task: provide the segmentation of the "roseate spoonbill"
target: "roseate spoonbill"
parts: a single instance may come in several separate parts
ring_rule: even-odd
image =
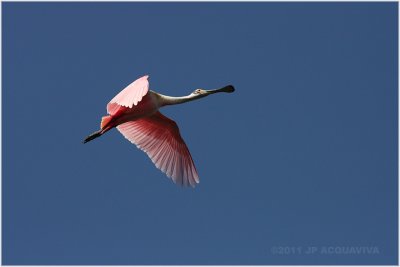
[[[142,150],[150,157],[155,166],[163,172],[176,183],[183,185],[190,185],[194,187],[199,181],[199,177],[190,153],[185,143],[180,134],[177,124],[172,120],[162,114],[158,111],[162,106],[174,105],[183,103],[202,98],[212,94],[222,92],[231,93],[235,90],[233,86],[229,85],[219,89],[211,90],[197,89],[187,96],[177,97],[168,96],[160,94],[149,89],[148,75],[146,75],[136,80],[125,88],[110,101],[107,106],[107,112],[109,115],[103,116],[101,120],[100,130],[95,132],[87,137],[82,143],[86,143],[100,136],[115,127],[120,131],[123,136]]]

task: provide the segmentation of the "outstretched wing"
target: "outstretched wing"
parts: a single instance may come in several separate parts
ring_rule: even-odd
[[[193,188],[199,181],[199,177],[190,153],[186,145],[179,132],[177,123],[158,112],[151,116],[119,125],[117,128],[125,137],[148,155],[156,166],[176,183],[183,185],[191,185]]]
[[[107,107],[107,111],[110,115],[114,115],[118,111],[121,106],[131,108],[135,105],[142,100],[143,96],[145,96],[149,89],[148,74],[136,80],[129,85],[125,88],[119,93],[108,103]]]

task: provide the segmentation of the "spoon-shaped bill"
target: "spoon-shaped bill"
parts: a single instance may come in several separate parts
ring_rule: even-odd
[[[219,89],[209,90],[204,90],[211,94],[214,93],[224,92],[227,93],[231,93],[235,91],[235,89],[232,85],[228,85],[228,86],[223,87]]]

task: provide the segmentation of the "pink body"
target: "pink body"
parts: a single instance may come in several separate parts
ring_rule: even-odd
[[[121,124],[131,121],[139,119],[145,117],[150,116],[157,112],[159,108],[159,106],[156,95],[150,92],[145,95],[139,103],[135,106],[131,107],[132,108],[118,105],[114,107],[113,111],[110,115],[110,120],[106,125],[102,125],[101,129],[107,131]]]
[[[140,149],[146,152],[156,166],[158,168],[172,178],[174,182],[184,185],[188,185],[195,186],[199,179],[193,160],[187,147],[180,135],[178,127],[174,121],[164,116],[158,110],[162,105],[161,97],[159,94],[149,91],[148,76],[144,76],[131,84],[114,97],[107,106],[108,116],[103,117],[101,124],[101,132],[102,134],[115,127],[130,141]]]

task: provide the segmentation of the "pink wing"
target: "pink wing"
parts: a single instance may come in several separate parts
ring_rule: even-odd
[[[142,100],[143,96],[147,94],[149,88],[148,75],[146,75],[136,80],[129,85],[125,88],[110,101],[107,106],[107,111],[110,115],[114,115],[118,110],[121,106],[131,108],[135,105]]]
[[[125,137],[148,155],[156,166],[176,183],[183,185],[191,185],[193,188],[199,181],[199,177],[190,153],[186,145],[179,132],[177,123],[158,112],[153,115],[138,120],[127,122],[116,127]]]

